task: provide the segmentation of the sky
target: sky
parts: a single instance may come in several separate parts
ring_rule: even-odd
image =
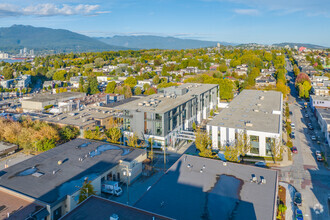
[[[311,43],[330,47],[330,0],[0,0],[0,27],[8,27],[15,24],[19,24],[68,30],[94,37],[110,37],[116,35],[155,35],[204,40],[223,41],[234,43],[257,43],[268,44],[286,42]]]

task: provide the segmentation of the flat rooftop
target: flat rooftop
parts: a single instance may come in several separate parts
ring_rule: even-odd
[[[91,196],[70,212],[61,218],[61,220],[76,220],[93,219],[98,220],[103,219],[107,219],[114,214],[118,215],[119,219],[130,220],[172,220],[170,218],[140,209],[103,198],[96,196]]]
[[[51,115],[47,117],[40,117],[39,120],[51,123],[56,123],[75,126],[82,127],[86,126],[87,125],[95,123],[95,120],[99,120],[106,119],[106,118],[114,116],[116,114],[114,110],[102,110],[95,108],[90,108],[83,110],[79,111],[75,111],[68,113],[63,113],[56,115]]]
[[[330,101],[330,96],[325,96],[315,95],[311,95],[309,96],[313,99],[311,100],[324,101]]]
[[[85,93],[73,92],[62,92],[64,93],[48,94],[39,94],[30,98],[26,99],[22,99],[22,101],[40,102],[44,102],[56,100],[70,99],[79,98],[85,96]]]
[[[103,173],[119,164],[119,160],[123,160],[132,161],[137,157],[145,153],[145,150],[113,145],[108,143],[77,138],[71,141],[54,148],[3,170],[0,179],[0,186],[21,193],[38,200],[50,204],[64,197],[77,191],[77,186],[81,187],[86,176],[89,180],[93,180]],[[62,160],[62,165],[57,163]]]
[[[10,219],[25,219],[29,217],[30,215],[39,211],[45,207],[45,206],[29,200],[4,192],[0,191],[0,219],[7,219],[9,214]]]
[[[326,108],[317,108],[316,110],[318,111],[324,121],[326,121],[326,122],[329,126],[330,122],[330,109]]]
[[[199,95],[219,86],[216,84],[204,84],[190,83],[186,83],[175,87],[169,87],[164,90],[168,90],[171,88],[179,90],[182,89],[188,89],[187,93],[180,95],[175,95],[175,97],[168,97],[169,93],[163,94],[165,93],[159,93],[144,97],[138,100],[134,100],[128,103],[125,103],[121,105],[116,106],[115,108],[121,110],[139,110],[145,112],[164,113],[192,99],[195,95]],[[151,103],[153,102],[157,102],[157,105],[152,104],[151,106],[141,105],[141,103]]]
[[[17,148],[17,145],[6,142],[4,142],[0,141],[0,154],[3,150],[4,151],[8,150],[12,148]]]
[[[282,132],[280,126],[281,122],[282,102],[282,92],[274,91],[248,90],[244,90],[230,102],[227,108],[221,110],[219,115],[215,116],[213,120],[208,123],[208,125],[215,126],[249,130],[273,133],[278,133]]]
[[[138,208],[168,216],[176,219],[191,220],[207,219],[211,220],[226,219],[253,219],[272,220],[274,216],[277,194],[277,171],[258,167],[227,162],[226,164],[219,160],[203,158],[184,154],[137,202],[134,206]],[[256,176],[258,182],[252,182],[252,175]],[[261,184],[261,178],[265,178],[266,182]]]

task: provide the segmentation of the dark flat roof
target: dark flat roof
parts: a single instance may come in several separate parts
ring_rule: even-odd
[[[53,203],[69,194],[71,194],[77,190],[76,186],[81,187],[85,177],[92,180],[118,164],[120,160],[126,160],[130,161],[145,153],[146,150],[123,147],[124,146],[114,147],[118,149],[104,151],[102,154],[92,157],[88,154],[95,151],[100,145],[114,145],[108,143],[83,139],[78,138],[47,151],[3,170],[4,174],[0,177],[0,186],[16,191],[49,204]],[[30,174],[34,172],[38,172],[43,175],[38,177]],[[90,143],[87,147],[78,147],[85,143]],[[64,162],[60,166],[58,163],[60,160]],[[81,162],[79,158],[85,158]]]
[[[143,209],[168,216],[176,219],[191,220],[204,218],[210,220],[217,219],[254,219],[271,220],[274,216],[274,210],[277,194],[277,171],[258,167],[227,162],[226,164],[219,160],[203,158],[189,155],[183,155],[142,197],[134,206]],[[257,178],[258,182],[251,182],[253,173]],[[266,179],[266,183],[260,184],[261,176]]]
[[[120,220],[172,220],[170,218],[153,213],[123,204],[106,199],[96,196],[91,196],[86,200],[70,212],[61,218],[61,220],[85,220],[83,219],[95,220],[108,219],[114,214],[118,215]]]

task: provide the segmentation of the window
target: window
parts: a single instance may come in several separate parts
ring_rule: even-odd
[[[251,147],[250,153],[255,154],[259,154],[259,136],[255,136],[251,135],[250,137],[250,141]]]
[[[155,119],[158,120],[162,120],[162,116],[160,114],[156,113],[155,115]]]
[[[225,146],[222,146],[221,139],[221,134],[219,129],[218,134],[218,146],[219,150],[225,150]]]
[[[124,118],[123,121],[123,130],[126,131],[130,131],[131,127],[130,129],[130,119],[128,119]]]
[[[158,136],[162,135],[162,123],[161,122],[157,122],[155,123],[156,131],[156,135],[160,135]]]
[[[272,156],[273,152],[272,154],[272,148],[274,148],[275,144],[275,138],[272,138],[266,137],[266,155],[268,156]]]

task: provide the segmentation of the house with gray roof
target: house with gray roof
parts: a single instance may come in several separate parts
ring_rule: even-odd
[[[135,207],[170,217],[175,219],[186,220],[192,220],[207,219],[211,220],[228,219],[247,219],[251,220],[255,219],[270,220],[276,219],[278,187],[278,176],[277,171],[253,166],[234,163],[188,155],[184,154],[140,199],[136,202]]]
[[[279,153],[279,146],[282,141],[282,125],[283,103],[283,96],[281,92],[273,91],[249,90],[244,90],[230,102],[227,108],[222,109],[218,115],[211,121],[207,124],[207,128],[212,140],[212,148],[216,150],[225,150],[225,146],[234,146],[237,140],[241,134],[246,134],[248,141],[251,146],[250,152],[247,154],[254,156],[272,156]]]
[[[97,195],[101,195],[101,186],[103,182],[108,180],[117,181],[125,183],[134,181],[142,172],[142,162],[147,158],[145,150],[125,147],[98,141],[94,141],[83,139],[75,139],[31,158],[2,170],[0,174],[0,191],[9,195],[13,195],[19,198],[29,201],[33,201],[40,206],[44,206],[49,216],[45,219],[54,219],[56,220],[77,206],[82,185],[87,180],[91,182]],[[131,174],[129,178],[123,174],[128,171]],[[12,214],[18,214],[21,210],[16,210]]]

